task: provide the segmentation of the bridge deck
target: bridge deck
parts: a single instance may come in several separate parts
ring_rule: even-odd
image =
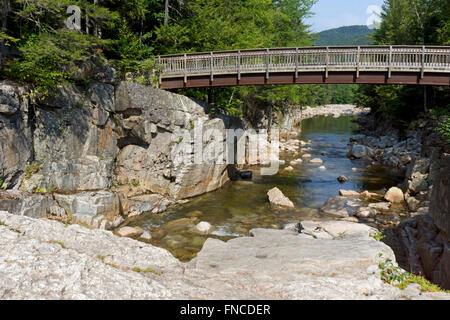
[[[161,69],[159,80],[162,89],[197,87],[272,84],[336,83],[357,83],[450,85],[450,47],[422,46],[365,46],[363,47],[321,47],[244,50],[202,53],[195,53],[161,56],[158,59]]]

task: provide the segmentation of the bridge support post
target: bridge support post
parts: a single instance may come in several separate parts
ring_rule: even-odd
[[[357,63],[356,78],[359,79],[360,73],[360,56],[361,50],[360,46],[358,46],[357,51]]]
[[[421,79],[425,78],[424,77],[425,63],[425,46],[423,46],[422,49],[422,60],[421,75]]]
[[[391,78],[392,70],[392,62],[393,52],[393,48],[394,47],[390,46],[389,59],[389,67],[388,76],[389,80]]]
[[[329,63],[329,47],[326,47],[326,65],[325,74],[325,78],[328,79],[328,75]]]
[[[238,62],[237,60],[238,70],[238,83],[241,79],[241,52],[242,51],[238,50],[238,56],[237,58]]]
[[[210,76],[211,86],[214,80],[214,63],[213,52],[210,52]]]
[[[266,80],[270,79],[269,78],[269,50],[267,47],[266,52]]]
[[[184,84],[187,84],[187,55],[185,52],[184,57]]]
[[[297,80],[298,76],[299,59],[299,50],[297,46],[296,50],[295,61],[295,80]]]

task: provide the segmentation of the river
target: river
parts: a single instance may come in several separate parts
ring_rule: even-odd
[[[217,191],[194,198],[187,203],[169,208],[166,212],[156,215],[149,213],[143,215],[129,223],[130,226],[139,226],[154,233],[160,233],[160,237],[153,237],[150,243],[168,249],[173,255],[182,261],[190,261],[201,249],[208,236],[224,240],[247,235],[252,228],[283,228],[286,224],[304,220],[333,219],[324,215],[318,210],[328,198],[338,195],[340,189],[379,192],[396,185],[402,180],[402,176],[381,167],[374,167],[362,161],[351,161],[346,155],[348,148],[347,144],[356,126],[352,121],[354,117],[346,116],[336,118],[323,116],[302,120],[302,131],[298,139],[310,142],[300,153],[308,153],[323,160],[326,170],[320,170],[318,165],[313,165],[305,161],[301,164],[295,166],[293,171],[282,170],[295,158],[291,154],[281,153],[280,158],[286,160],[286,165],[281,167],[277,175],[271,176],[260,176],[258,167],[251,167],[253,174],[253,181],[232,181]],[[276,186],[295,204],[295,209],[281,209],[272,207],[268,202],[267,191]],[[181,220],[179,224],[171,228],[161,228],[165,223],[188,217],[194,224],[205,220],[215,227],[213,233],[207,236],[198,235],[194,232],[187,219]],[[341,185],[336,178],[341,175],[347,176],[350,180]],[[394,211],[394,217],[387,217],[391,219],[399,218]]]

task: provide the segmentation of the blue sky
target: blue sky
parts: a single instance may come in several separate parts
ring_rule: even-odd
[[[328,29],[351,25],[365,25],[370,15],[366,13],[368,6],[375,5],[381,7],[384,1],[382,0],[320,0],[313,6],[312,11],[316,14],[307,20],[308,24],[312,25],[311,28],[313,32],[319,32]]]

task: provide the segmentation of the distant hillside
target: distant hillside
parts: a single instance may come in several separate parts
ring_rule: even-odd
[[[371,45],[373,40],[367,37],[374,32],[366,26],[362,25],[356,25],[354,26],[348,26],[332,29],[326,30],[318,33],[319,38],[316,42],[315,46],[323,46],[346,45]]]

